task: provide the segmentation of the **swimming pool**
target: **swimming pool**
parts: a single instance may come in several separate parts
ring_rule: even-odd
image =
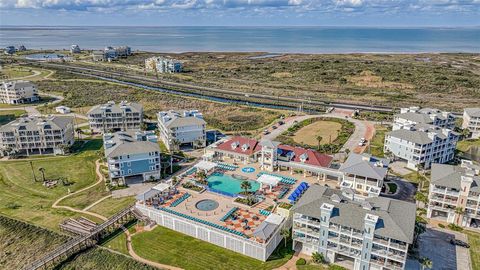
[[[255,168],[251,167],[243,167],[242,170],[242,172],[247,173],[251,173],[255,172]]]
[[[225,174],[218,173],[214,173],[207,178],[209,188],[232,194],[236,194],[245,191],[241,187],[242,180],[236,179],[229,175]],[[253,192],[257,191],[260,187],[260,183],[251,180],[247,180],[251,185],[251,189],[248,191],[253,191]]]

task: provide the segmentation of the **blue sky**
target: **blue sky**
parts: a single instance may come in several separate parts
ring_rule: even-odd
[[[0,25],[137,25],[156,26],[187,25],[210,25],[214,26],[231,25],[240,26],[275,25],[361,26],[480,26],[480,0],[0,0]]]

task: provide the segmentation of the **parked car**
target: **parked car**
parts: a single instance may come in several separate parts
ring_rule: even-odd
[[[272,129],[277,129],[277,126],[272,126]]]
[[[278,125],[283,125],[284,123],[284,121],[280,120],[282,121],[278,121]]]
[[[470,225],[470,227],[477,228],[478,228],[478,225],[476,221],[472,221]]]
[[[271,133],[267,130],[264,130],[263,134],[266,135],[270,134]]]
[[[451,244],[454,245],[463,247],[468,248],[470,248],[470,245],[467,243],[457,239],[453,239],[453,237],[450,241]]]

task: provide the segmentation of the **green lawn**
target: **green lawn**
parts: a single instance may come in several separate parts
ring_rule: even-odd
[[[463,152],[467,152],[471,146],[475,146],[480,147],[480,139],[475,139],[477,140],[463,140],[458,142],[457,144],[457,148],[458,150]]]
[[[234,252],[200,240],[174,231],[160,226],[157,226],[153,231],[140,233],[132,237],[132,242],[135,252],[140,256],[150,260],[187,269],[272,269],[281,266],[292,257],[291,244],[284,248],[283,242],[266,263]]]
[[[66,205],[78,209],[82,209],[110,194],[110,192],[106,190],[106,185],[102,182],[94,187],[85,191],[67,198],[62,201],[61,205]]]
[[[0,125],[3,125],[10,122],[23,115],[26,114],[26,111],[22,109],[14,109],[16,110],[11,109],[13,110],[4,111],[0,111]]]
[[[375,125],[375,131],[376,129],[375,135],[371,141],[370,144],[369,149],[370,147],[370,153],[374,156],[380,157],[384,157],[384,147],[385,133],[389,131],[390,130],[388,127],[380,125]]]
[[[125,197],[123,198],[117,198],[119,199],[109,198],[104,200],[90,209],[89,211],[93,212],[109,217],[113,215],[129,205],[134,203],[136,198],[132,197]]]
[[[472,269],[480,269],[480,234],[478,233],[473,232],[469,231],[463,231],[467,234],[468,238],[468,241],[470,245],[470,249],[469,250],[472,263]]]
[[[12,217],[55,230],[58,230],[58,224],[67,217],[74,217],[79,215],[70,211],[50,208],[54,201],[69,192],[73,192],[90,185],[96,181],[95,168],[94,161],[100,157],[96,154],[101,145],[101,140],[95,140],[87,143],[76,153],[69,156],[65,156],[37,158],[30,160],[16,160],[0,162],[0,213]],[[73,184],[68,186],[64,186],[61,181],[54,188],[48,189],[42,185],[42,178],[39,168],[45,168],[45,179],[57,179],[61,177],[65,178]],[[37,181],[33,180],[34,173]]]

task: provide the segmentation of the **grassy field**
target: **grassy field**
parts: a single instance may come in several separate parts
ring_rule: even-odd
[[[250,58],[262,53],[189,52],[180,54],[140,53],[116,63],[102,63],[101,68],[123,70],[130,73],[135,72],[142,73],[145,58],[155,55],[169,56],[184,61],[184,74],[160,74],[160,79],[171,81],[245,92],[266,94],[272,96],[300,96],[311,99],[384,105],[393,103],[395,107],[417,105],[437,107],[452,111],[460,111],[465,107],[476,107],[480,105],[479,78],[480,67],[478,54],[312,54],[287,54],[277,57],[258,59]],[[154,73],[149,76],[155,78]]]
[[[319,118],[312,118],[304,120],[292,126],[275,139],[285,144],[308,148],[312,148],[324,153],[334,153],[339,151],[340,149],[346,142],[355,129],[354,124],[348,121],[343,119],[317,117]],[[322,136],[322,142],[319,147],[316,135]],[[315,130],[323,126],[325,128],[335,128],[332,130]],[[330,135],[332,135],[332,138],[330,142]],[[313,125],[313,129],[309,127]],[[325,139],[327,143],[323,143]]]
[[[463,140],[458,142],[457,145],[457,149],[462,152],[468,152],[471,147],[480,147],[480,139],[475,139],[477,140]]]
[[[480,269],[480,234],[478,233],[473,232],[469,231],[463,231],[467,234],[468,238],[468,241],[470,245],[470,249],[469,249],[472,265],[472,269]]]
[[[0,111],[0,125],[3,125],[10,122],[23,115],[27,113],[26,112],[25,110],[18,109],[14,109],[16,110]]]
[[[35,73],[31,69],[23,67],[15,66],[9,66],[0,70],[0,76],[4,76],[6,79],[11,80],[18,78],[24,77],[27,76],[32,75]]]
[[[125,197],[123,198],[117,198],[119,199],[109,198],[104,200],[90,209],[91,212],[93,212],[109,217],[131,204],[135,203],[135,198],[133,197]]]
[[[0,215],[0,269],[22,269],[27,265],[49,252],[68,240],[68,237],[56,233],[45,229]]]
[[[294,134],[293,139],[297,143],[309,145],[313,146],[318,144],[317,136],[322,136],[321,144],[331,143],[329,142],[335,141],[342,126],[341,123],[329,121],[317,121],[300,129]]]
[[[168,229],[158,225],[153,231],[140,233],[132,237],[132,242],[135,251],[138,255],[150,260],[165,264],[177,266],[187,270],[192,269],[272,269],[282,265],[291,258],[292,254],[290,250],[291,245],[285,249],[282,242],[268,262],[262,262],[197,239]]]
[[[375,125],[375,134],[373,138],[370,142],[370,147],[369,145],[370,152],[373,156],[382,157],[384,157],[384,145],[385,135],[390,129],[386,126],[379,125]]]
[[[269,124],[280,116],[281,112],[273,110],[260,109],[230,104],[224,104],[191,98],[182,97],[168,94],[109,83],[98,81],[75,81],[68,80],[64,81],[44,81],[38,82],[38,88],[45,92],[61,93],[66,99],[60,104],[74,108],[91,106],[113,100],[118,102],[124,100],[140,102],[144,107],[147,118],[156,119],[155,115],[158,111],[176,109],[199,109],[203,114],[210,127],[217,128],[226,131],[234,131],[255,130],[263,127]],[[39,109],[44,112],[52,111],[53,107],[43,107]]]
[[[51,208],[52,203],[61,196],[66,195],[69,191],[73,192],[89,185],[96,181],[94,162],[98,159],[97,152],[101,147],[101,140],[96,140],[86,143],[79,152],[70,156],[62,157],[45,157],[32,159],[31,162],[27,160],[22,160],[6,161],[0,162],[0,213],[12,217],[39,225],[54,230],[59,230],[58,225],[61,221],[69,217],[74,217],[79,215],[69,211]],[[68,186],[63,186],[61,180],[55,188],[48,189],[42,185],[42,178],[39,168],[45,168],[45,179],[52,179],[65,178],[72,184]],[[33,180],[34,173],[37,181]]]

